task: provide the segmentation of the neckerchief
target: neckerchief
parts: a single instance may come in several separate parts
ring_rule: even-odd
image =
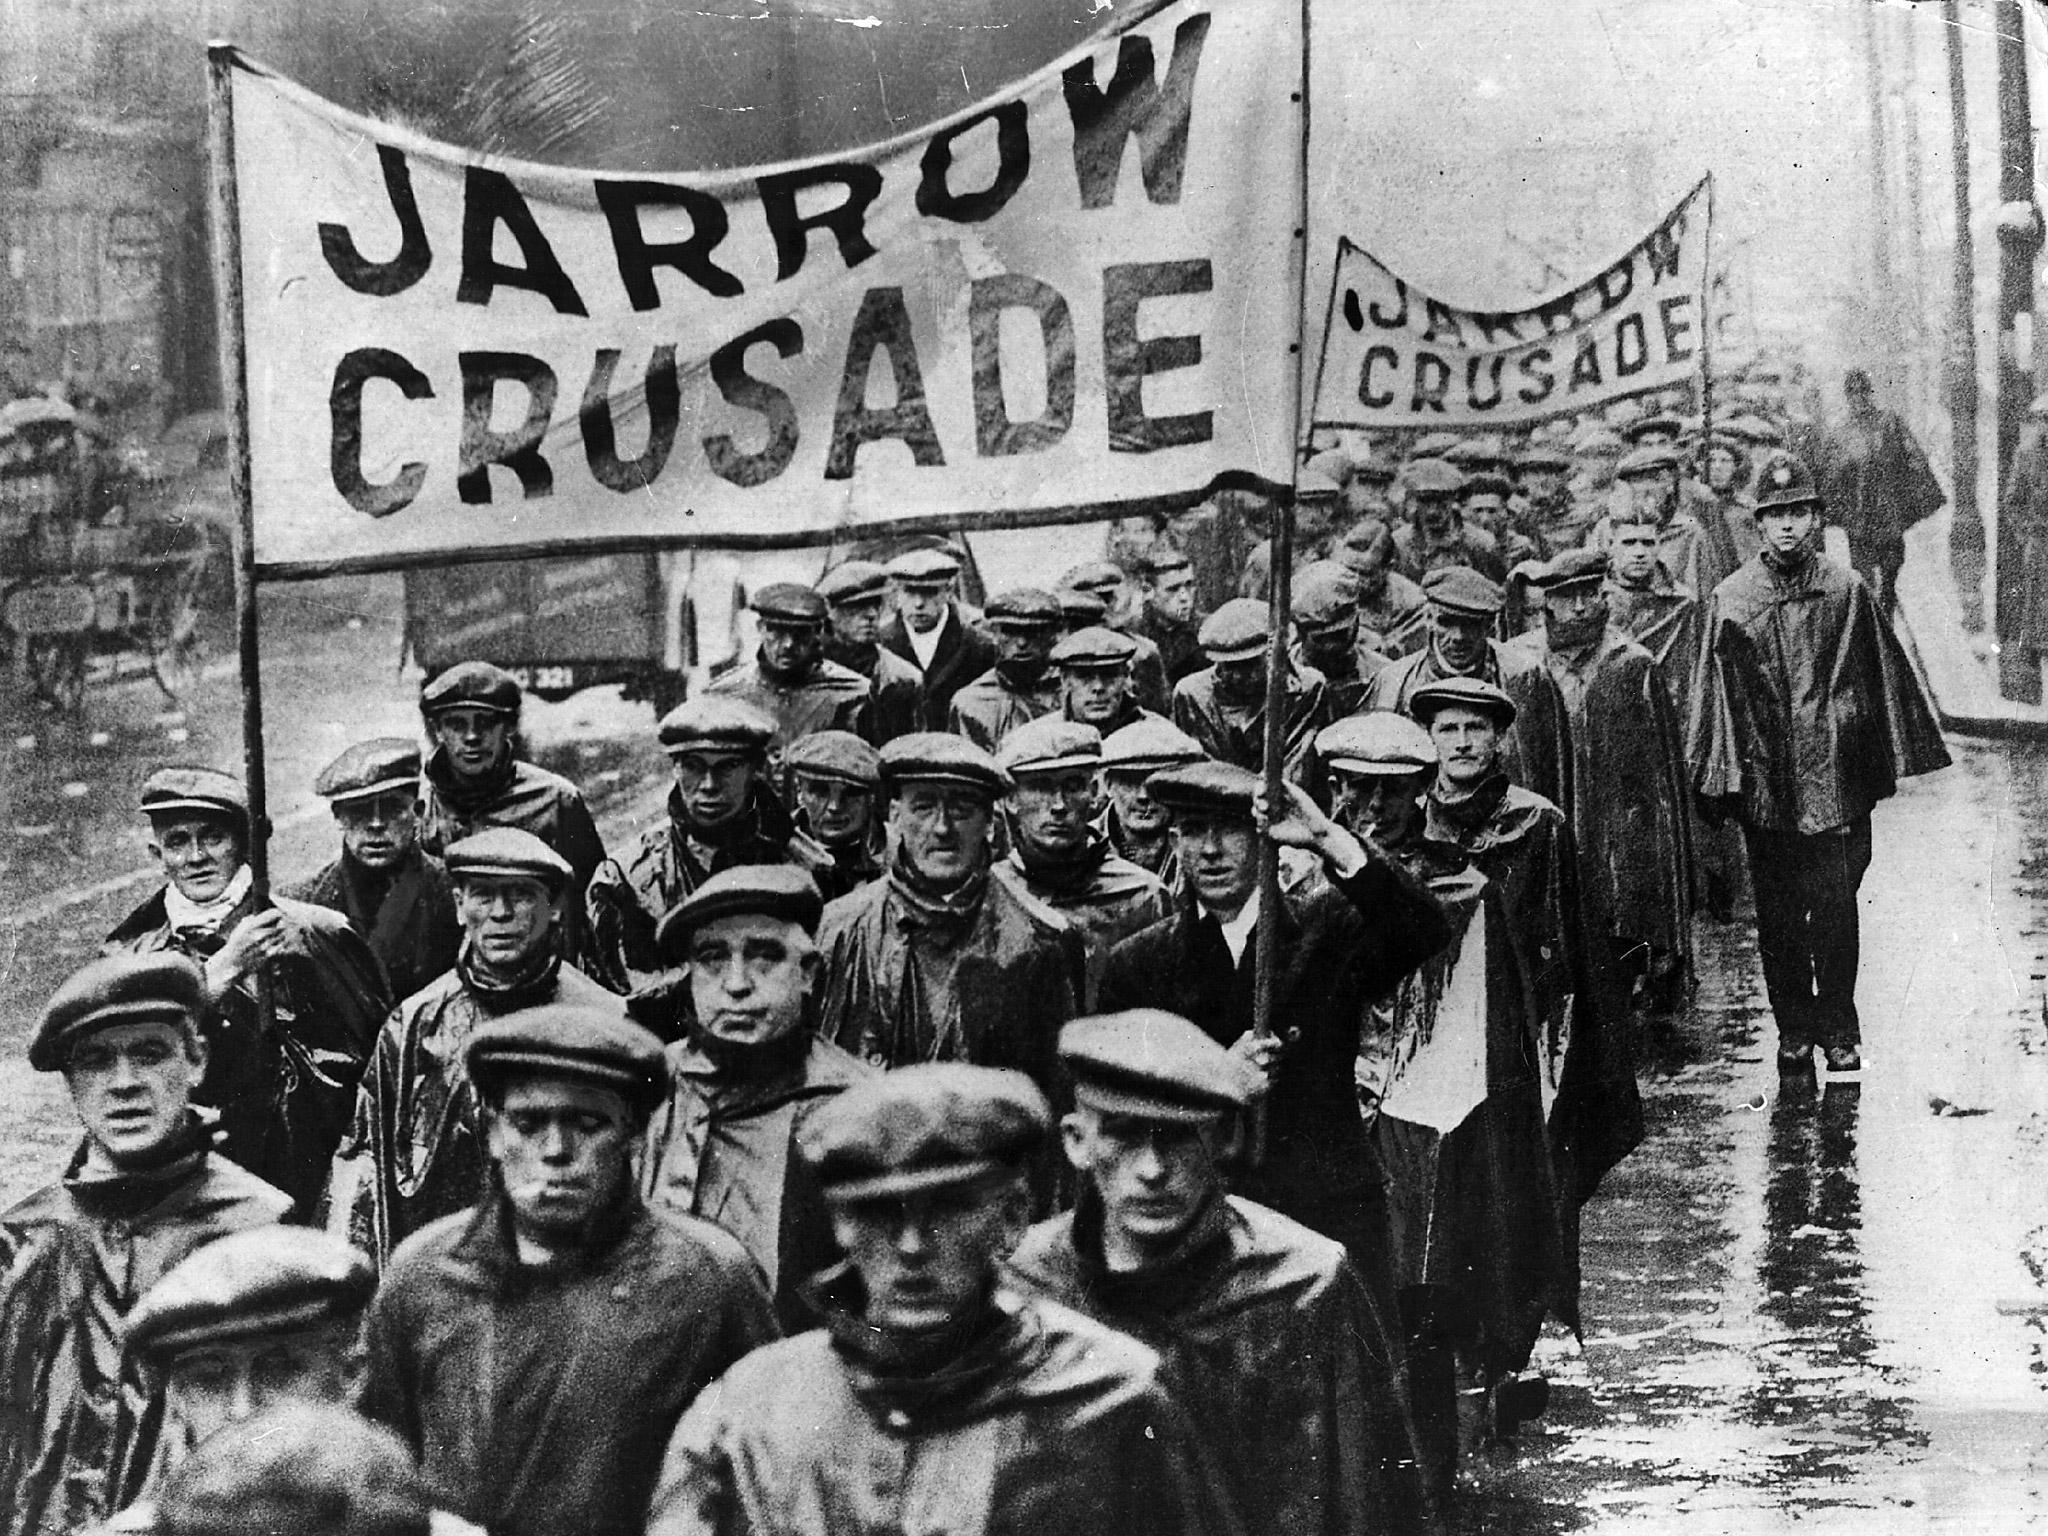
[[[1105,1215],[1098,1191],[1089,1183],[1078,1196],[1072,1223],[1073,1241],[1088,1286],[1112,1314],[1147,1313],[1169,1318],[1205,1287],[1229,1248],[1229,1207],[1221,1187],[1214,1191],[1175,1242],[1133,1271],[1111,1271],[1104,1256],[1103,1227]]]
[[[1013,849],[1017,862],[1032,883],[1056,894],[1069,894],[1079,891],[1094,878],[1114,850],[1107,836],[1094,832],[1077,848],[1071,852],[1047,854],[1031,848],[1013,832]]]
[[[63,1179],[68,1192],[81,1207],[95,1215],[131,1219],[161,1203],[168,1195],[197,1175],[209,1146],[206,1124],[195,1115],[188,1115],[185,1125],[169,1143],[146,1162],[112,1171],[84,1171],[88,1149],[81,1145]]]
[[[861,1315],[859,1276],[850,1264],[841,1264],[817,1277],[805,1290],[823,1316],[835,1349],[848,1367],[852,1392],[871,1411],[893,1418],[902,1415],[910,1422],[939,1416],[973,1398],[1014,1369],[1042,1335],[1031,1309],[1011,1310],[997,1303],[993,1283],[966,1315],[941,1329],[906,1334],[874,1326]]]
[[[936,938],[947,943],[959,937],[976,921],[987,893],[989,870],[986,863],[954,887],[942,888],[925,879],[913,868],[900,844],[893,855],[885,877],[893,895],[900,904],[903,926],[927,930]]]
[[[465,989],[487,1013],[499,1015],[550,1002],[557,992],[561,958],[552,934],[547,945],[515,972],[505,973],[490,965],[476,949],[472,941],[465,937],[455,967]]]
[[[442,748],[435,748],[426,766],[425,774],[443,800],[463,818],[470,818],[488,806],[513,784],[517,771],[517,760],[509,745],[504,757],[481,779],[473,782],[460,780]]]
[[[1789,555],[1781,555],[1767,544],[1760,553],[1760,558],[1770,572],[1781,584],[1802,585],[1813,564],[1814,552],[1809,542]]]
[[[167,922],[180,943],[189,945],[216,936],[227,918],[246,900],[253,885],[253,871],[245,864],[234,875],[220,896],[204,903],[194,902],[182,895],[175,883],[167,884],[164,895]]]
[[[1461,841],[1469,837],[1490,820],[1507,795],[1511,783],[1505,771],[1496,769],[1467,791],[1446,790],[1441,781],[1429,793],[1428,800],[1437,817],[1457,833]]]

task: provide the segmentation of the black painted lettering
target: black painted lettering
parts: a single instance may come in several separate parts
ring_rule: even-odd
[[[1546,400],[1555,389],[1556,381],[1552,366],[1553,358],[1548,346],[1540,346],[1522,354],[1518,362],[1518,371],[1526,382],[1517,392],[1517,398],[1526,404],[1534,405]]]
[[[608,223],[622,284],[635,312],[659,308],[661,300],[654,274],[657,267],[673,268],[710,295],[726,298],[739,296],[744,289],[740,279],[711,260],[711,254],[730,230],[727,212],[717,197],[702,190],[658,182],[598,180],[595,184],[596,197]],[[646,207],[679,208],[688,213],[693,228],[687,240],[649,243],[640,222],[640,211]]]
[[[1112,265],[1104,270],[1103,307],[1104,374],[1110,448],[1114,452],[1143,453],[1212,440],[1213,412],[1202,411],[1161,418],[1145,415],[1142,384],[1151,375],[1197,365],[1203,355],[1200,335],[1139,339],[1139,309],[1146,298],[1211,292],[1213,285],[1212,263],[1205,259]]]
[[[1172,54],[1163,86],[1156,82],[1151,39],[1127,33],[1120,42],[1116,67],[1106,92],[1097,85],[1095,59],[1083,59],[1064,71],[1063,91],[1073,125],[1075,170],[1083,208],[1098,209],[1113,206],[1127,140],[1138,138],[1142,179],[1148,198],[1155,204],[1176,204],[1180,198],[1195,78],[1212,17],[1200,12],[1185,19],[1176,30]]]
[[[919,214],[965,223],[983,222],[1004,208],[1027,178],[1031,164],[1027,108],[1023,102],[1008,102],[983,112],[932,138],[921,160],[921,176],[915,203]],[[992,120],[996,125],[998,167],[990,187],[977,192],[953,193],[948,184],[954,143],[975,128]]]
[[[1368,349],[1361,368],[1358,390],[1360,403],[1371,409],[1383,409],[1393,404],[1396,395],[1391,388],[1375,389],[1373,383],[1373,370],[1376,364],[1384,364],[1391,370],[1398,370],[1400,355],[1394,348],[1377,344]]]
[[[1423,340],[1433,342],[1448,335],[1453,344],[1463,349],[1466,343],[1458,312],[1434,299],[1425,297],[1424,302],[1427,322]]]
[[[866,443],[893,438],[903,441],[920,467],[942,466],[945,462],[926,402],[924,384],[902,288],[891,286],[868,290],[853,321],[823,478],[832,480],[851,478],[858,450]],[[895,403],[884,407],[869,407],[865,398],[876,353],[887,354],[894,382]]]
[[[1631,376],[1642,371],[1648,364],[1648,345],[1643,316],[1637,312],[1622,317],[1616,326],[1614,374],[1618,378]]]
[[[464,504],[488,504],[493,500],[487,471],[496,464],[514,471],[525,499],[540,499],[552,494],[553,472],[539,450],[558,396],[556,375],[542,360],[523,354],[499,352],[464,352],[459,355],[464,405],[457,490]],[[509,383],[525,388],[528,405],[524,421],[511,432],[495,431],[490,427],[498,384]]]
[[[1418,351],[1414,358],[1413,385],[1409,409],[1411,413],[1418,413],[1427,408],[1441,414],[1445,412],[1444,399],[1452,380],[1451,369],[1444,359],[1430,352]]]
[[[702,440],[711,471],[741,488],[755,487],[782,474],[791,460],[799,443],[799,418],[791,397],[783,390],[746,372],[746,352],[757,343],[771,345],[783,360],[802,354],[804,335],[796,320],[779,316],[717,348],[710,360],[712,379],[729,405],[761,414],[766,424],[764,447],[752,453],[740,449],[730,434],[709,434]]]
[[[1583,388],[1598,388],[1603,382],[1597,351],[1597,337],[1589,332],[1581,340],[1573,361],[1567,383],[1567,393],[1573,393]]]
[[[1467,359],[1465,387],[1469,409],[1482,412],[1494,410],[1501,405],[1503,397],[1502,375],[1506,359],[1505,355],[1496,353],[1489,356],[1473,356]],[[1487,374],[1492,392],[1484,397],[1480,393],[1480,381],[1482,373]]]
[[[1689,294],[1671,296],[1659,301],[1658,308],[1666,351],[1666,362],[1684,361],[1694,355],[1696,348],[1686,339],[1694,333],[1694,325],[1689,314],[1696,296]]]
[[[661,475],[671,452],[679,423],[680,397],[673,345],[655,346],[645,373],[643,394],[647,420],[647,443],[640,456],[622,460],[617,453],[617,425],[611,402],[611,386],[621,353],[616,349],[600,349],[578,413],[587,461],[594,478],[609,489],[620,493],[642,490]]]
[[[389,145],[377,146],[384,184],[400,229],[400,245],[396,256],[386,263],[364,259],[351,233],[344,225],[322,222],[317,227],[322,253],[337,278],[352,291],[375,297],[390,297],[410,287],[421,279],[431,266],[431,249],[412,187],[408,162],[403,152]]]
[[[560,264],[522,195],[503,172],[471,165],[466,174],[460,277],[456,297],[461,304],[490,305],[497,287],[525,289],[545,297],[558,313],[587,317],[588,312],[575,287]],[[501,225],[511,234],[525,264],[522,268],[504,265],[496,260],[494,246],[497,230]]]
[[[846,268],[853,269],[877,253],[865,230],[866,213],[881,193],[884,178],[877,167],[858,163],[839,163],[762,176],[757,184],[763,212],[776,248],[779,281],[786,281],[801,270],[807,255],[811,230],[826,230],[834,237]],[[807,216],[798,211],[798,195],[809,188],[836,186],[844,188],[844,199]]]
[[[330,392],[330,474],[337,491],[357,510],[371,517],[385,517],[400,510],[417,497],[427,475],[426,464],[407,461],[392,480],[377,485],[367,481],[362,474],[362,392],[368,380],[383,379],[395,385],[406,400],[432,399],[433,391],[427,376],[402,355],[384,348],[352,349],[338,363]]]
[[[1076,394],[1076,352],[1074,327],[1069,304],[1050,284],[1018,273],[976,279],[971,286],[969,312],[977,449],[982,457],[1006,456],[1041,450],[1059,442],[1072,427]],[[1005,396],[1000,334],[1001,315],[1007,309],[1026,309],[1037,318],[1045,363],[1045,406],[1038,419],[1020,422],[1011,421]]]
[[[1654,285],[1661,282],[1667,276],[1675,278],[1679,275],[1681,249],[1671,226],[1667,224],[1653,232],[1646,243],[1644,252]]]
[[[1626,257],[1596,278],[1594,285],[1600,296],[1599,313],[1606,313],[1625,301],[1633,291],[1633,257]]]
[[[1397,278],[1394,282],[1399,305],[1398,311],[1390,317],[1376,300],[1366,308],[1368,316],[1377,327],[1384,329],[1401,329],[1407,325],[1409,313],[1409,292],[1404,281]]]

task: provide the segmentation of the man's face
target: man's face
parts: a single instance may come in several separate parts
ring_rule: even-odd
[[[1185,625],[1193,615],[1196,598],[1195,576],[1191,568],[1183,566],[1156,572],[1145,583],[1147,601],[1161,617],[1172,623]]]
[[[1130,602],[1130,592],[1123,580],[1104,577],[1077,589],[1101,599],[1105,607],[1104,624],[1114,627],[1120,627]]]
[[[1007,673],[1032,680],[1043,674],[1049,664],[1050,653],[1058,640],[1059,630],[1054,625],[1031,624],[1022,625],[1004,623],[994,626],[997,663]]]
[[[430,727],[457,781],[475,781],[489,776],[509,754],[513,719],[495,710],[460,705],[436,713]]]
[[[1819,527],[1818,512],[1812,504],[1800,506],[1765,508],[1757,514],[1758,527],[1766,546],[1779,556],[1792,556],[1811,546]]]
[[[1491,716],[1463,708],[1447,707],[1439,710],[1428,729],[1438,751],[1440,779],[1454,788],[1467,787],[1482,780],[1494,771],[1499,757],[1501,730]]]
[[[354,1363],[356,1324],[335,1322],[268,1336],[204,1343],[179,1352],[165,1373],[170,1414],[182,1428],[190,1444],[196,1446],[223,1429],[292,1403],[349,1405],[359,1387],[360,1371]]]
[[[765,619],[759,626],[758,660],[763,672],[773,677],[789,680],[801,679],[811,671],[823,653],[823,628],[810,624],[791,624]]]
[[[186,1125],[190,1096],[203,1078],[206,1048],[174,1022],[140,1022],[110,1026],[87,1035],[72,1047],[64,1076],[86,1136],[118,1167],[145,1165],[174,1142]]]
[[[842,780],[798,774],[795,778],[795,797],[812,835],[829,847],[840,848],[857,845],[866,839],[873,811],[874,793],[871,789]]]
[[[1623,522],[1615,525],[1610,560],[1616,580],[1629,588],[1647,588],[1651,583],[1656,569],[1659,541],[1657,525],[1646,522]]]
[[[1069,1161],[1096,1189],[1102,1201],[1104,1228],[1143,1248],[1162,1249],[1183,1235],[1222,1186],[1216,1163],[1223,1134],[1220,1122],[1181,1122],[1150,1120],[1081,1106],[1062,1121],[1063,1142]]]
[[[1553,469],[1524,469],[1519,476],[1521,486],[1526,496],[1532,501],[1547,502],[1555,500],[1565,488],[1565,471]]]
[[[740,914],[716,919],[695,932],[689,941],[687,966],[697,1024],[712,1037],[735,1045],[759,1045],[785,1038],[802,1026],[805,1000],[814,985],[820,961],[810,936],[797,923],[761,914]]]
[[[1013,1250],[1025,1227],[1028,1201],[1020,1180],[1014,1180],[995,1190],[976,1184],[951,1185],[892,1198],[833,1202],[831,1215],[834,1237],[861,1278],[866,1300],[866,1322],[894,1332],[922,1333],[940,1330],[967,1317],[987,1295],[999,1263]]]
[[[372,870],[388,870],[402,863],[416,845],[418,834],[416,793],[410,789],[393,789],[375,796],[338,802],[331,809],[340,828],[344,850],[357,864]]]
[[[1013,829],[1020,843],[1033,851],[1056,854],[1073,852],[1087,844],[1091,821],[1101,804],[1096,771],[1084,766],[1019,776],[1008,800]]]
[[[1498,534],[1507,519],[1504,499],[1496,494],[1488,492],[1471,495],[1464,503],[1463,514],[1465,522],[1490,533]]]
[[[1739,463],[1735,454],[1727,447],[1716,447],[1709,450],[1705,462],[1706,476],[1709,487],[1717,492],[1727,491],[1735,484],[1739,470]]]
[[[993,812],[991,797],[969,786],[942,781],[909,781],[892,799],[888,823],[913,871],[940,887],[956,885],[987,865]]]
[[[1355,834],[1371,837],[1384,844],[1397,845],[1405,842],[1421,821],[1420,799],[1432,774],[1426,769],[1408,773],[1361,773],[1332,768],[1332,818]]]
[[[1265,687],[1265,657],[1258,655],[1249,657],[1217,660],[1215,664],[1217,697],[1225,702],[1240,705],[1256,704],[1263,696]]]
[[[898,610],[908,628],[921,634],[936,628],[944,621],[950,598],[951,584],[915,584],[905,582],[896,587],[896,599]]]
[[[1488,617],[1449,609],[1439,605],[1432,605],[1429,611],[1429,622],[1432,644],[1437,660],[1455,675],[1477,674],[1487,655],[1492,620]]]
[[[671,755],[674,780],[685,821],[693,830],[713,831],[730,823],[744,813],[750,801],[759,764],[756,753],[713,749],[693,749]]]
[[[1109,666],[1069,667],[1061,669],[1066,710],[1070,718],[1108,732],[1125,709],[1130,690],[1129,666],[1126,662]]]
[[[1257,833],[1250,819],[1199,811],[1183,811],[1173,818],[1173,834],[1179,863],[1203,905],[1219,911],[1234,913],[1250,898],[1258,880]]]
[[[623,1094],[593,1084],[532,1075],[508,1082],[486,1114],[487,1153],[499,1169],[519,1233],[546,1246],[561,1247],[571,1244],[622,1197],[641,1135]]]
[[[1650,518],[1661,524],[1668,522],[1676,507],[1676,476],[1666,470],[1655,473],[1628,476],[1623,481],[1630,499],[1630,508],[1636,515]]]
[[[1351,670],[1355,632],[1354,620],[1348,614],[1337,622],[1318,626],[1302,625],[1299,631],[1305,656],[1309,664],[1330,675],[1346,674]]]
[[[870,598],[834,603],[830,609],[830,621],[834,637],[844,645],[867,648],[877,643],[883,614],[883,596],[878,594]]]
[[[238,829],[224,818],[194,815],[153,818],[151,848],[172,885],[187,899],[202,904],[221,897],[244,863],[243,839]]]
[[[1127,832],[1142,837],[1150,837],[1166,830],[1168,823],[1168,812],[1146,792],[1145,781],[1151,769],[1134,774],[1110,773],[1106,776],[1106,790],[1121,826]]]
[[[1550,590],[1546,595],[1547,630],[1552,643],[1567,646],[1583,645],[1598,637],[1605,629],[1609,615],[1609,603],[1602,583],[1597,580],[1573,582]]]
[[[1442,538],[1454,528],[1456,520],[1455,505],[1448,496],[1436,494],[1417,494],[1412,497],[1412,511],[1417,528],[1431,537]]]
[[[519,968],[542,952],[561,913],[564,898],[551,893],[540,880],[513,876],[471,875],[456,881],[457,915],[470,945],[490,966],[501,971]]]

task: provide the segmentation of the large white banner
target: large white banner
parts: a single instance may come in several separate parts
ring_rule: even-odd
[[[1503,425],[1592,408],[1620,397],[1684,382],[1702,369],[1710,205],[1709,181],[1703,179],[1651,232],[1595,275],[1527,310],[1475,311],[1441,302],[1346,239],[1340,240],[1313,406],[1313,425],[1320,427],[1421,428]]]
[[[352,114],[232,54],[233,171],[239,200],[256,564],[270,578],[401,567],[466,553],[816,543],[836,531],[1050,521],[1188,503],[1219,484],[1288,483],[1298,331],[1300,0],[1156,0],[1008,91],[933,126],[854,153],[763,168],[663,178],[577,172],[477,155]]]

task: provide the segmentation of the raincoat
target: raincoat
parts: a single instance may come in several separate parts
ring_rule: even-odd
[[[1264,758],[1264,692],[1245,704],[1227,702],[1218,696],[1214,666],[1190,675],[1176,685],[1172,702],[1173,723],[1193,738],[1215,759],[1259,772]],[[1330,722],[1327,682],[1314,667],[1295,665],[1287,681],[1286,776],[1305,785],[1314,775],[1313,744],[1317,732]]]
[[[1064,917],[1081,936],[1086,948],[1086,992],[1084,1010],[1093,1003],[1110,949],[1122,939],[1168,915],[1174,903],[1160,878],[1117,854],[1107,836],[1097,835],[1071,860],[1055,864],[1027,856],[1014,840],[1010,855],[995,867],[996,875]]]
[[[458,784],[447,764],[444,749],[435,748],[424,765],[421,784],[420,847],[438,857],[453,843],[490,827],[503,826],[525,831],[539,838],[570,864],[574,873],[574,897],[569,906],[571,929],[581,928],[581,896],[606,855],[602,841],[580,790],[566,778],[531,763],[509,758],[492,778],[478,786]]]
[[[1490,640],[1488,657],[1474,675],[1503,689],[1516,702],[1517,716],[1504,741],[1503,763],[1514,781],[1562,808],[1571,805],[1573,755],[1563,699],[1541,658],[1524,648]],[[1413,695],[1421,686],[1456,675],[1438,661],[1434,648],[1426,643],[1420,651],[1392,662],[1371,678],[1361,709],[1408,712]]]
[[[994,665],[996,651],[993,639],[967,622],[958,604],[950,604],[929,668],[921,667],[901,615],[893,616],[883,624],[880,644],[920,672],[924,718],[929,729],[938,729],[947,720],[954,695],[966,683],[981,676]]]
[[[346,853],[305,881],[284,891],[289,897],[343,914],[363,937],[384,968],[393,1000],[403,1000],[452,967],[462,938],[452,884],[440,860],[415,848],[390,877],[365,869]]]
[[[777,723],[767,747],[770,777],[779,792],[786,787],[783,758],[789,747],[802,737],[821,730],[846,730],[873,740],[871,713],[873,686],[864,675],[828,659],[821,659],[810,674],[796,683],[783,683],[767,676],[757,662],[738,666],[711,682],[709,693],[738,698],[756,707]]]
[[[1016,689],[993,667],[958,690],[953,696],[945,729],[970,740],[993,754],[1009,731],[1038,718],[1061,711],[1063,707],[1062,681],[1058,670],[1049,668],[1035,684],[1023,690]]]

